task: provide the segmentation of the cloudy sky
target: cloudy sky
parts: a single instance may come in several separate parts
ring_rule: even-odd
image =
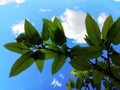
[[[46,62],[45,65],[44,69],[42,74],[40,74],[35,66],[36,65],[33,65],[28,69],[26,71],[15,77],[9,78],[9,72],[12,65],[19,56],[19,55],[9,51],[2,46],[6,43],[15,41],[15,37],[21,33],[24,32],[24,20],[26,19],[30,21],[37,29],[40,32],[42,28],[42,18],[46,18],[50,20],[51,20],[56,16],[60,19],[62,24],[64,28],[65,34],[68,39],[68,44],[71,46],[81,43],[85,43],[84,38],[85,32],[86,34],[85,21],[86,13],[90,13],[96,21],[101,29],[103,24],[107,16],[112,15],[115,21],[120,15],[120,0],[50,0],[52,1],[46,0],[0,0],[0,48],[1,52],[0,57],[0,72],[1,70],[0,79],[0,90],[47,90],[48,88],[51,90],[66,90],[65,84],[71,76],[69,73],[72,68],[67,61],[65,65],[56,75],[52,76],[50,71],[51,69],[51,61]]]

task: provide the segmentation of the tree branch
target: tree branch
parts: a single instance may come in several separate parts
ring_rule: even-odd
[[[107,60],[108,68],[108,72],[112,74],[111,68],[110,65],[110,52],[111,51],[107,50]]]
[[[91,65],[92,65],[94,69],[108,76],[112,78],[119,83],[120,83],[120,79],[116,77],[110,72],[106,70],[105,70],[98,65],[95,64],[89,60],[88,60]]]

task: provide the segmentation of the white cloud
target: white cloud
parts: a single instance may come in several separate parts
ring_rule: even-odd
[[[61,84],[57,79],[53,79],[53,80],[50,85],[51,85],[55,87],[58,86],[56,87],[61,87],[62,86],[62,82]]]
[[[47,12],[51,12],[51,9],[46,9],[40,8],[40,12],[44,12],[43,13]]]
[[[16,0],[14,1],[18,4],[25,2],[25,0]]]
[[[120,0],[113,0],[119,2],[120,2]]]
[[[18,23],[13,25],[12,28],[13,35],[14,33],[16,36],[24,32],[24,21],[22,21]]]
[[[63,80],[64,78],[63,74],[59,74],[59,78],[60,76]]]
[[[18,4],[20,4],[26,1],[24,0],[0,0],[0,5],[3,5],[14,2]]]
[[[76,11],[68,9],[65,10],[65,11],[60,17],[62,21],[62,24],[64,28],[66,37],[67,37],[74,40],[76,43],[85,43],[84,37],[85,37],[86,32],[85,23],[86,13],[85,13],[81,11]]]
[[[107,18],[107,14],[105,13],[101,13],[98,17],[98,22],[101,28],[102,26],[103,25],[106,18]]]

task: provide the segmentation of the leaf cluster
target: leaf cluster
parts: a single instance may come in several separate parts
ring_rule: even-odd
[[[53,21],[51,21],[47,19],[43,19],[43,27],[41,33],[38,32],[35,28],[29,21],[25,20],[24,28],[25,32],[21,34],[16,38],[16,42],[14,42],[8,43],[4,45],[7,49],[17,53],[22,54],[21,55],[16,61],[13,65],[10,72],[10,77],[17,75],[26,69],[34,63],[36,63],[36,66],[41,73],[44,66],[44,62],[47,60],[51,60],[52,59],[53,61],[51,69],[52,74],[56,73],[63,67],[66,60],[68,57],[71,61],[69,62],[74,69],[74,70],[70,72],[75,76],[76,80],[70,79],[68,83],[66,85],[68,89],[68,90],[72,90],[74,88],[78,89],[76,90],[81,90],[81,88],[85,88],[89,90],[90,86],[95,89],[100,90],[101,86],[101,84],[103,84],[105,88],[105,90],[111,90],[114,88],[120,88],[119,83],[120,85],[120,74],[119,76],[120,68],[120,63],[119,61],[120,57],[120,53],[115,50],[113,46],[120,44],[120,18],[118,18],[114,23],[112,16],[108,16],[108,18],[106,19],[102,28],[102,30],[100,30],[98,25],[94,19],[93,19],[89,13],[87,13],[86,20],[85,19],[86,28],[86,32],[87,32],[84,39],[85,39],[87,46],[83,47],[82,48],[79,44],[71,48],[68,47],[66,43],[67,41],[66,37],[64,33],[64,30],[61,23],[57,17],[55,17]]]
[[[119,18],[114,22],[111,15],[106,19],[102,28],[102,30],[99,29],[98,25],[94,19],[92,18],[90,14],[87,14],[85,22],[86,26],[87,35],[85,37],[86,42],[88,45],[89,46],[85,47],[76,46],[71,49],[71,54],[72,52],[73,57],[70,62],[70,64],[74,67],[75,71],[74,69],[71,73],[72,74],[77,78],[75,83],[74,81],[74,85],[76,86],[71,85],[71,79],[70,81],[67,85],[68,90],[72,90],[72,88],[76,88],[77,90],[81,90],[81,88],[85,88],[89,90],[91,86],[94,89],[101,90],[101,86],[103,83],[105,90],[119,89],[120,88],[119,83],[120,85],[120,76],[119,72],[120,68],[119,69],[120,63],[119,61],[120,57],[120,53],[115,50],[114,47],[116,45],[120,44],[120,18]],[[87,76],[86,73],[84,76],[84,72],[87,72]]]
[[[4,45],[7,49],[17,53],[21,54],[21,55],[16,61],[13,65],[10,72],[10,77],[13,76],[17,75],[26,69],[34,63],[36,63],[36,65],[39,71],[42,72],[42,68],[43,70],[45,60],[52,59],[52,58],[54,59],[53,62],[51,70],[52,70],[52,74],[54,74],[63,66],[65,62],[67,57],[65,53],[66,53],[66,51],[67,47],[65,43],[66,43],[66,38],[64,34],[63,28],[60,22],[56,17],[53,22],[49,20],[45,19],[43,19],[43,26],[41,34],[37,31],[33,25],[27,20],[25,20],[24,27],[25,32],[16,37],[16,42],[11,42]]]

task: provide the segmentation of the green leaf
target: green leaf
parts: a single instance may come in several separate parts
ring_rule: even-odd
[[[77,75],[78,73],[78,71],[74,69],[74,70],[71,71],[70,74]]]
[[[85,79],[83,78],[85,78],[83,72],[85,71],[79,71],[78,76],[78,77],[81,81]]]
[[[98,26],[94,19],[89,15],[91,14],[87,14],[85,22],[86,26],[86,28],[89,39],[94,45],[99,46],[101,39],[101,34]]]
[[[10,77],[18,75],[20,73],[26,69],[34,63],[34,59],[32,58],[31,57],[31,56],[33,52],[28,52],[24,54],[13,64],[13,65],[10,72],[10,76],[9,74]]]
[[[32,43],[30,44],[37,44],[38,45],[42,43],[42,37],[41,39],[40,35],[31,23],[26,20],[25,21],[25,33],[26,37],[29,41],[30,42]]]
[[[84,78],[89,78],[89,72],[86,70],[82,71],[78,71],[78,77],[80,80],[84,80]]]
[[[70,83],[70,86],[73,88],[75,88],[75,84],[72,78],[69,79]]]
[[[36,65],[37,67],[40,72],[41,73],[43,69],[44,65],[44,60],[38,60],[40,59],[36,60]]]
[[[60,70],[64,64],[66,60],[66,56],[59,54],[61,55],[58,55],[55,59],[52,64],[52,74],[54,74]]]
[[[52,41],[52,43],[56,44],[56,45],[63,45],[66,42],[66,38],[62,26],[59,20],[56,17],[53,22],[50,21],[46,19],[43,19],[43,21],[46,28],[48,28],[46,30],[50,30],[48,32],[46,31],[41,32],[43,33],[43,37],[46,38],[45,40],[48,40],[49,37],[49,34],[50,34],[50,39]],[[47,33],[46,32],[47,32]],[[46,33],[46,34],[45,34]]]
[[[91,41],[87,35],[86,34],[84,39],[89,46],[95,46],[93,42]]]
[[[26,46],[31,47],[32,45],[28,39],[26,37],[25,33],[21,33],[23,34],[18,35],[16,39],[16,41],[20,43],[24,43]]]
[[[44,18],[43,20],[43,26],[41,34],[42,34],[42,39],[46,41],[49,39],[50,35],[49,30],[49,26],[46,20]],[[46,25],[46,23],[47,23],[47,24]]]
[[[120,79],[120,75],[118,74],[120,74],[120,70],[119,66],[115,65],[116,66],[111,66],[111,70],[113,74],[116,78]],[[111,79],[112,81],[112,78]]]
[[[52,31],[56,30],[57,27],[56,26],[54,23],[47,19],[43,19],[44,26],[45,25],[48,29],[49,30],[54,30]]]
[[[100,47],[91,46],[89,47],[84,47],[76,46],[71,49],[71,53],[73,57],[71,61],[70,62],[70,63],[73,67],[74,68],[77,70],[82,70],[80,71],[86,70],[90,70],[91,69],[91,65],[89,64],[87,60],[95,58],[98,58],[101,54],[102,56],[102,52]]]
[[[107,41],[110,43],[112,43],[116,45],[120,43],[120,19],[119,17],[115,23],[114,21],[114,23],[110,29],[107,34]]]
[[[52,58],[55,58],[58,54],[54,52],[49,49],[48,50],[46,49],[42,49],[40,50],[43,54],[44,53],[45,56],[45,60],[48,60]]]
[[[67,83],[66,86],[68,90],[72,90],[72,89],[71,85]]]
[[[120,65],[120,54],[116,53],[113,53],[109,56],[112,58],[112,62],[116,65]]]
[[[94,83],[96,83],[97,84],[101,82],[104,77],[104,75],[100,72],[96,70],[93,71]],[[99,77],[98,78],[98,76],[99,76]]]
[[[82,72],[85,78],[86,76],[88,79],[89,75],[89,72],[87,71],[82,71]]]
[[[76,84],[76,89],[79,90],[82,88],[82,83],[80,79],[78,78],[77,77]]]
[[[108,17],[107,18],[104,23],[102,29],[102,39],[106,40],[107,35],[108,31],[111,27],[113,24],[113,20],[111,15]]]
[[[96,86],[96,90],[101,90],[101,83],[99,83],[94,86]]]
[[[59,29],[63,31],[64,30],[62,25],[58,18],[56,17],[55,17],[53,22]]]
[[[24,33],[21,33],[21,34],[17,36],[16,40],[18,41],[16,42],[20,42],[20,43],[25,41],[26,37]]]
[[[120,84],[116,81],[112,79],[111,80],[111,81],[114,87],[115,86],[117,89],[114,90],[119,90],[120,88]]]
[[[57,29],[53,31],[51,29],[50,34],[50,38],[53,43],[57,45],[64,45],[62,44],[66,43],[66,37],[63,31],[61,30],[57,27]]]
[[[93,75],[95,85],[96,84],[102,83],[101,82],[104,78],[104,74],[103,74],[100,72],[96,70],[93,70]],[[104,69],[106,69],[106,64],[105,64],[102,62],[98,62],[98,65]],[[98,76],[99,76],[99,77],[98,78]]]
[[[18,42],[14,43],[16,42],[10,42],[12,43],[8,43],[4,45],[4,47],[11,51],[22,54],[28,52],[29,50],[29,48],[25,45],[21,43],[16,43]]]
[[[107,82],[103,82],[103,84],[105,88],[105,90],[111,90],[112,89],[111,85],[112,86],[111,84]]]
[[[77,45],[78,46],[73,47],[71,50],[72,56],[76,58],[86,59],[86,60],[99,57],[101,54],[102,56],[102,51],[101,47],[92,46],[86,47],[81,47]]]
[[[87,62],[89,61],[79,58],[72,58],[70,62],[70,63],[74,69],[81,71],[88,70],[92,69],[91,68],[91,65]]]

